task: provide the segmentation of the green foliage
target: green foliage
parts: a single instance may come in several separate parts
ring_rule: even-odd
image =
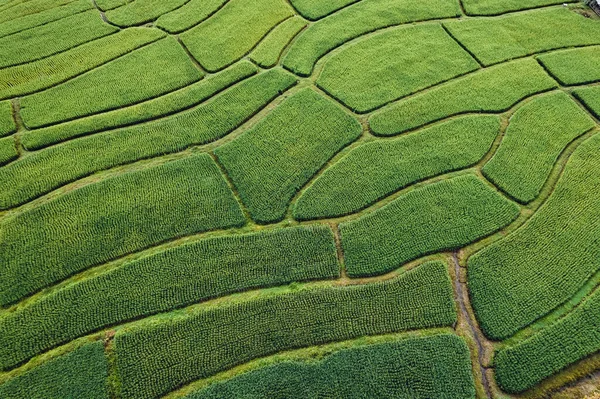
[[[179,33],[192,27],[200,23],[210,17],[224,5],[229,0],[191,0],[181,7],[169,13],[160,16],[155,25],[172,33]]]
[[[91,2],[87,0],[78,0],[74,1],[69,1],[67,4],[24,16],[0,22],[0,37],[6,36],[18,32],[52,22],[71,15],[91,9],[93,6]]]
[[[184,5],[188,0],[134,0],[120,7],[106,11],[106,18],[112,23],[121,27],[125,27],[142,24],[153,21],[163,14],[167,13]]]
[[[0,170],[0,186],[7,188],[0,191],[0,209],[6,209],[30,200],[59,187],[64,184],[89,175],[95,172],[141,159],[182,150],[194,144],[203,144],[221,138],[236,128],[265,106],[282,92],[293,85],[296,81],[292,76],[279,69],[274,69],[247,80],[215,97],[208,102],[184,112],[148,123],[98,134],[72,141],[30,154]]]
[[[319,176],[299,198],[294,209],[294,218],[301,220],[337,217],[357,212],[385,197],[413,183],[441,174],[468,167],[478,162],[490,149],[493,142],[500,130],[500,119],[494,116],[465,116],[430,128],[395,139],[365,144],[353,150]]]
[[[0,238],[0,271],[3,276],[0,286],[0,304],[4,305],[15,301],[44,287],[57,282],[77,272],[119,256],[177,237],[205,231],[243,225],[245,221],[238,204],[217,167],[208,155],[203,154],[138,171],[122,174],[98,183],[85,186],[10,218],[3,220]]]
[[[371,111],[385,104],[441,82],[478,69],[480,65],[466,52],[437,24],[402,27],[380,33],[349,46],[328,60],[318,78],[317,83],[321,88],[355,111],[362,113]]]
[[[31,29],[0,38],[0,53],[2,57],[0,61],[0,68],[34,61],[72,48],[90,41],[116,32],[117,28],[104,23],[95,9],[71,16]]]
[[[508,60],[550,50],[576,46],[600,44],[600,25],[595,20],[586,18],[566,8],[561,7],[533,11],[492,18],[473,19],[443,23],[456,39],[460,42],[485,65],[490,65]]]
[[[600,86],[595,86],[591,87],[580,88],[573,91],[574,96],[584,104],[594,115],[597,119],[600,118]]]
[[[199,378],[203,378],[245,362],[282,351],[365,336],[428,327],[451,326],[456,320],[452,288],[445,264],[432,261],[391,280],[362,286],[314,288],[215,307],[188,313],[178,318],[159,321],[132,329],[119,331],[115,338],[118,373],[123,384],[122,395],[131,399],[157,397],[183,384]]]
[[[330,0],[325,2],[320,0],[290,0],[290,2],[298,12],[308,19],[311,20],[317,20],[338,10],[344,7],[357,2],[361,0]]]
[[[281,54],[285,48],[290,42],[307,24],[302,18],[296,16],[286,20],[274,28],[268,35],[254,50],[250,55],[250,58],[260,66],[266,68],[274,67],[278,61]]]
[[[598,67],[600,64],[600,47],[593,47],[588,47],[572,49],[541,55],[538,58],[545,68],[564,85],[574,85],[592,83],[600,80],[600,71]]]
[[[340,276],[333,234],[329,228],[321,226],[291,228],[253,234],[220,236],[178,246],[124,264],[117,268],[75,283],[16,310],[0,320],[0,363],[3,368],[11,367],[47,349],[107,326],[159,312],[166,311],[192,303],[253,288],[283,285],[298,281],[334,278]]]
[[[10,101],[2,101],[0,104],[0,137],[6,136],[16,132],[17,129],[13,117],[12,106]]]
[[[488,235],[509,224],[519,215],[519,207],[504,198],[472,174],[468,174],[421,187],[402,195],[386,206],[357,219],[340,224],[341,242],[343,247],[346,270],[350,276],[365,276],[382,274],[398,268],[407,262],[431,253],[459,248]]]
[[[101,342],[94,342],[83,346],[69,353],[48,361],[26,373],[9,380],[0,386],[0,396],[4,399],[31,399],[68,398],[105,399],[109,398],[107,385],[108,367]]]
[[[475,392],[468,347],[461,338],[450,334],[441,334],[428,337],[417,337],[343,350],[329,355],[323,359],[314,362],[294,361],[287,361],[246,373],[187,396],[186,399],[259,398],[269,399],[274,397],[291,399],[320,398],[395,398],[402,399],[449,398],[458,399],[475,398]]]
[[[40,13],[47,10],[53,9],[74,1],[72,0],[30,0],[14,5],[7,10],[0,12],[0,23],[13,20],[30,15]]]
[[[251,51],[269,31],[279,23],[293,15],[293,11],[285,0],[255,0],[251,2],[244,0],[231,0],[213,16],[205,22],[180,35],[181,39],[194,57],[205,69],[211,72],[217,71],[235,62]]]
[[[551,172],[553,166],[564,149],[570,142],[595,126],[594,122],[566,93],[558,92],[545,95],[535,99],[518,109],[512,117],[508,128],[497,152],[487,164],[483,167],[482,171],[487,178],[512,197],[523,203],[528,203],[537,197]]]
[[[330,158],[361,135],[361,127],[357,120],[343,111],[339,106],[310,89],[304,89],[286,100],[253,128],[233,141],[215,150],[220,163],[224,166],[240,194],[241,199],[248,208],[252,218],[258,222],[265,223],[281,220],[284,216],[291,199]]]
[[[11,137],[0,138],[0,166],[2,166],[18,157],[18,153],[15,144],[15,138]]]
[[[600,136],[596,135],[582,144],[571,157],[557,186],[548,200],[526,224],[507,237],[489,246],[471,257],[468,262],[468,279],[472,304],[483,332],[491,339],[498,340],[507,338],[570,299],[600,267],[600,209],[597,205],[600,201],[600,176],[598,172],[598,154],[600,150]]]
[[[507,12],[531,9],[546,6],[575,2],[578,0],[500,0],[462,0],[463,6],[468,15],[499,15]]]
[[[457,1],[453,0],[364,0],[341,10],[337,13],[313,24],[300,35],[293,45],[283,61],[283,65],[288,69],[299,75],[306,76],[311,74],[316,63],[320,58],[342,44],[367,33],[390,26],[416,21],[457,16],[460,16],[460,9]],[[320,2],[324,4],[330,4],[330,2]]]
[[[398,134],[450,116],[471,112],[500,112],[508,109],[526,97],[556,87],[556,83],[548,76],[535,60],[527,59],[492,67],[442,85],[390,106],[374,114],[369,120],[370,126],[375,134],[384,136]]]
[[[169,37],[128,54],[94,70],[60,85],[21,99],[21,115],[27,127],[31,128],[43,126],[125,106],[162,95],[188,85],[202,78],[203,74],[194,65],[176,39]]]
[[[541,332],[519,343],[513,347],[508,347],[498,352],[495,358],[496,379],[503,390],[512,393],[522,392],[534,386],[546,378],[556,373],[570,365],[600,350],[600,291],[596,290],[589,299],[585,300],[581,305],[569,314]]]
[[[132,28],[86,43],[67,51],[37,61],[0,70],[0,98],[6,98],[18,96],[40,90],[70,79],[119,57],[135,49],[164,37],[164,33],[156,29],[142,28]]]
[[[116,8],[126,4],[135,0],[94,0],[97,5],[99,9],[104,11]]]
[[[188,109],[208,99],[219,92],[236,83],[256,73],[257,69],[253,64],[247,61],[243,61],[218,74],[209,76],[205,79],[163,96],[130,106],[64,123],[30,131],[25,131],[21,137],[21,142],[26,149],[31,150],[38,149],[72,138],[118,127],[130,125],[165,116]]]

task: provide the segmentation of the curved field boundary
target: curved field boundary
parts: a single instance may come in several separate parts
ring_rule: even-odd
[[[177,9],[183,6],[191,0],[135,0],[113,9],[107,10],[105,14],[108,21],[112,24],[122,27],[141,25],[145,23],[153,21],[162,15]]]
[[[0,23],[2,23],[31,15],[54,9],[61,6],[67,5],[74,2],[74,0],[32,0],[20,4],[16,4],[8,9],[0,10]]]
[[[307,26],[306,21],[298,16],[295,16],[284,21],[273,29],[259,44],[252,52],[249,56],[251,60],[261,67],[266,68],[270,68],[276,65],[283,51],[298,33]]]
[[[163,15],[158,18],[156,22],[156,26],[170,33],[180,33],[193,27],[201,23],[211,17],[227,4],[231,0],[191,0],[178,9]]]
[[[296,11],[308,20],[314,21],[322,18],[360,1],[362,0],[330,0],[325,2],[318,0],[290,0],[290,2]]]
[[[536,8],[555,5],[560,5],[568,3],[576,3],[578,0],[504,0],[500,1],[492,0],[460,0],[467,15],[472,16],[495,16],[511,12],[523,11]]]

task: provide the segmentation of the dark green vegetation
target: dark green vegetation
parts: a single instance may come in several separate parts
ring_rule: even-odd
[[[598,67],[600,63],[600,47],[593,46],[589,47],[571,49],[542,55],[537,58],[550,73],[554,76],[564,85],[578,85],[600,81],[600,71]]]
[[[24,399],[73,398],[109,399],[107,380],[108,372],[108,366],[101,341],[87,344],[71,352],[49,361],[26,373],[9,380],[5,383],[0,385],[0,396],[5,399]]]
[[[227,171],[254,220],[261,223],[275,222],[283,218],[291,198],[322,166],[342,148],[357,138],[361,132],[361,125],[330,100],[310,89],[304,90],[287,99],[277,108],[253,128],[232,142],[217,149],[215,153],[221,163]],[[263,156],[257,157],[257,153]]]
[[[349,276],[377,275],[399,268],[406,262],[428,254],[461,247],[492,233],[513,221],[519,215],[519,208],[513,203],[504,198],[472,174],[468,174],[421,187],[402,195],[389,204],[363,216],[358,219],[340,224],[341,240],[345,256],[345,265]]]
[[[344,350],[313,362],[288,361],[244,374],[222,383],[218,383],[196,393],[189,395],[185,399],[209,399],[249,397],[266,399],[276,397],[295,398],[302,399],[310,397],[366,398],[368,397],[414,399],[437,398],[450,398],[459,399],[476,398],[471,372],[468,348],[460,338],[449,334],[440,335],[421,338],[408,338],[400,341],[379,344]],[[446,377],[452,374],[452,380]]]
[[[389,281],[361,286],[316,288],[257,298],[252,300],[199,310],[174,319],[160,321],[129,330],[119,331],[115,338],[118,373],[122,382],[122,395],[128,398],[149,398],[157,397],[184,383],[213,374],[249,360],[282,351],[370,335],[430,327],[451,326],[456,320],[452,288],[445,264],[432,261]]]
[[[482,329],[487,336],[496,340],[507,338],[554,309],[572,297],[600,268],[600,206],[600,176],[598,172],[600,144],[600,136],[596,135],[582,144],[572,156],[556,188],[548,200],[525,225],[507,237],[487,247],[470,258],[468,265],[469,288],[474,309]]]
[[[240,209],[218,168],[207,154],[204,154],[139,171],[124,174],[75,190],[14,217],[3,220],[0,242],[0,266],[3,277],[1,282],[0,301],[2,305],[13,302],[46,286],[94,265],[165,240],[198,232],[243,225],[245,221]]]

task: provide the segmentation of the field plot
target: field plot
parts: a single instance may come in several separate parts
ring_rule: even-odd
[[[591,399],[600,389],[600,17],[578,0],[0,0],[0,399]]]

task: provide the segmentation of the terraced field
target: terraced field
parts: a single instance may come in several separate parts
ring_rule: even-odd
[[[600,18],[578,0],[247,0],[0,0],[0,399],[89,399],[369,398],[440,399],[598,398],[600,389]]]

